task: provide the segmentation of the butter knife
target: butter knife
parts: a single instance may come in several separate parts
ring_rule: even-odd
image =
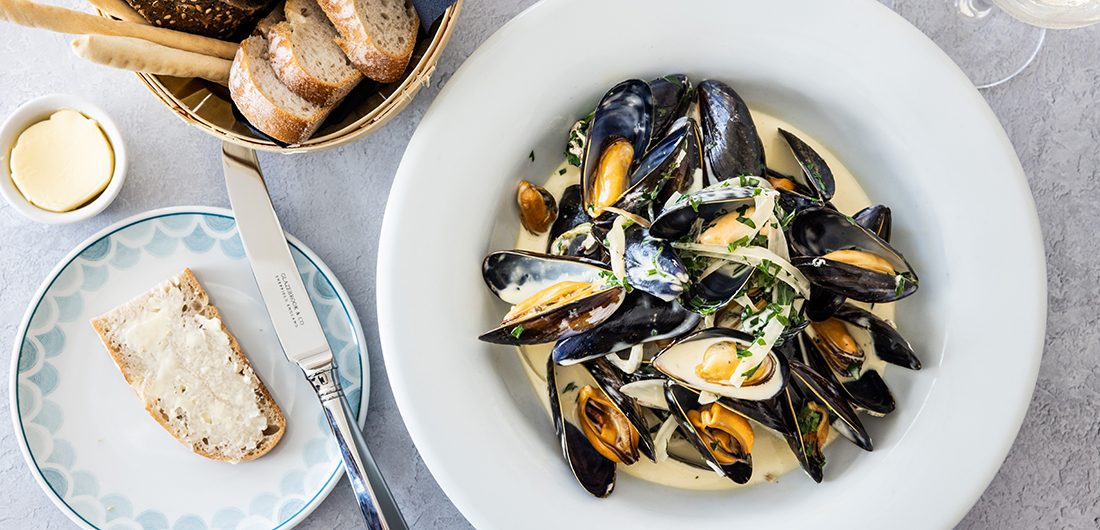
[[[263,300],[285,354],[290,361],[297,363],[318,395],[340,450],[348,477],[369,530],[406,530],[407,526],[398,507],[365,443],[339,382],[335,361],[291,254],[261,173],[256,153],[251,149],[223,141],[223,163],[226,185],[242,243]]]

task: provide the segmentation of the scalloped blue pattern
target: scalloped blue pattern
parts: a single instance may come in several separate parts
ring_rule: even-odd
[[[64,422],[64,412],[58,404],[46,399],[59,384],[59,373],[49,360],[65,353],[66,336],[58,324],[80,319],[84,306],[81,292],[94,292],[104,287],[111,276],[139,264],[143,253],[162,259],[184,249],[199,254],[214,251],[236,261],[245,257],[234,219],[220,214],[178,213],[145,219],[117,230],[88,246],[59,272],[33,312],[28,330],[47,330],[33,334],[25,332],[16,365],[18,371],[17,406],[28,447],[40,475],[65,504],[94,528],[145,530],[237,530],[247,517],[251,529],[257,516],[267,519],[271,529],[285,524],[309,504],[303,495],[322,486],[308,471],[315,466],[331,465],[337,457],[329,451],[329,439],[324,437],[308,441],[302,455],[302,468],[286,473],[274,490],[257,495],[247,506],[229,506],[219,509],[209,521],[191,513],[171,521],[158,510],[133,506],[128,497],[120,492],[102,492],[98,478],[93,473],[73,468],[79,459],[70,443],[54,436]],[[339,337],[356,337],[348,315],[331,282],[300,250],[291,244],[291,252],[340,368],[340,376],[354,413],[359,414],[362,376],[359,345]],[[50,436],[46,437],[41,429],[26,429],[27,422],[43,426]],[[317,417],[324,433],[328,430],[323,412]],[[106,514],[94,522],[95,514]]]

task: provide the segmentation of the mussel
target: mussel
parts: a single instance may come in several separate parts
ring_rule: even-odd
[[[798,212],[791,221],[787,235],[792,250],[797,256],[790,261],[813,283],[827,290],[854,300],[869,303],[891,302],[909,296],[917,290],[918,278],[905,258],[891,246],[872,232],[840,213],[826,208],[814,208]]]
[[[608,284],[607,278],[612,274],[603,264],[576,258],[560,257],[521,251],[503,251],[490,254],[483,263],[483,276],[489,288],[503,300],[513,305],[499,327],[480,336],[479,340],[501,344],[533,344],[550,342],[583,332],[596,326],[611,316],[622,302],[626,295],[624,286]]]
[[[711,175],[719,182],[742,176],[763,176],[766,168],[764,150],[748,107],[738,94],[728,85],[716,80],[705,80],[699,84],[697,91],[704,143],[705,156],[709,162]]]
[[[551,410],[551,414],[564,456],[574,475],[585,490],[597,497],[605,497],[611,494],[615,486],[616,470],[616,463],[605,456],[592,445],[582,428],[565,419],[563,412],[565,405],[562,400],[562,394],[567,392],[566,388],[559,388],[555,364],[548,360],[546,370],[547,388]],[[570,388],[568,391],[576,391],[576,388]]]
[[[699,406],[699,393],[668,380],[665,385],[665,393],[669,408],[678,423],[685,437],[716,472],[739,484],[746,484],[752,476],[752,459],[751,454],[755,437],[751,424],[742,416],[718,402]]]
[[[675,74],[654,79],[649,82],[653,100],[655,118],[653,138],[662,138],[669,129],[672,123],[685,116],[694,97],[693,89],[690,81],[685,75]]]
[[[788,359],[770,352],[747,366],[741,366],[742,360],[751,357],[747,352],[754,342],[753,336],[739,331],[723,328],[707,328],[680,339],[657,354],[651,361],[653,367],[681,385],[737,399],[750,400],[761,400],[773,397],[786,386],[789,375]]]
[[[589,124],[581,168],[583,201],[586,213],[595,218],[603,213],[603,208],[614,205],[627,189],[632,171],[649,147],[653,129],[653,109],[652,94],[648,84],[639,80],[627,80],[613,87],[600,101]]]
[[[700,316],[684,308],[674,300],[667,302],[639,290],[635,290],[627,294],[621,307],[607,320],[591,329],[560,340],[555,344],[551,357],[558,364],[571,364],[599,357],[629,348],[637,344],[656,341],[679,336],[688,332],[698,324]]]

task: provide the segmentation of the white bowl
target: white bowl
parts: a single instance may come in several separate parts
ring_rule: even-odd
[[[54,94],[36,98],[18,107],[0,126],[0,193],[17,212],[35,221],[48,224],[68,224],[89,219],[104,210],[117,196],[125,180],[127,165],[126,149],[120,130],[105,110],[89,100],[74,95]],[[53,212],[42,209],[30,203],[16,187],[11,177],[10,157],[20,134],[33,125],[47,119],[55,112],[62,109],[73,109],[96,121],[106,135],[114,154],[114,170],[108,186],[93,200],[74,210],[66,212]]]
[[[543,2],[517,17],[484,43],[451,78],[424,117],[410,143],[392,188],[381,235],[377,283],[379,329],[388,375],[404,421],[426,464],[455,505],[479,529],[606,528],[950,528],[964,516],[1000,467],[1026,412],[1041,358],[1046,311],[1044,254],[1034,204],[1018,159],[995,116],[967,78],[935,45],[902,19],[873,0],[691,0],[556,0]],[[727,81],[747,100],[825,144],[857,178],[873,201],[889,205],[894,213],[893,239],[921,277],[920,291],[898,304],[900,332],[912,342],[924,366],[921,371],[891,370],[885,374],[897,400],[897,410],[885,419],[865,421],[876,444],[869,454],[844,441],[826,448],[825,481],[817,485],[798,469],[774,482],[733,491],[699,492],[661,487],[620,473],[612,496],[597,500],[581,490],[564,462],[551,422],[511,348],[480,343],[475,337],[497,325],[506,307],[487,290],[479,269],[487,252],[511,247],[518,230],[514,193],[520,179],[543,180],[562,160],[567,131],[614,83],[627,78],[651,79],[673,73]]]

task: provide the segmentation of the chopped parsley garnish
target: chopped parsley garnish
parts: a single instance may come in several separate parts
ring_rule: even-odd
[[[692,196],[688,199],[692,208],[696,212],[698,212],[698,209],[701,203],[701,199],[695,196]]]
[[[571,152],[566,153],[568,163],[573,166],[580,167],[581,163],[581,158]]]
[[[740,358],[750,357],[752,354],[749,350],[745,349],[741,349],[739,348],[737,349],[736,350],[736,355],[739,359]]]
[[[747,246],[749,242],[749,236],[743,236],[737,240],[728,244],[727,247],[728,252],[732,253],[738,248],[743,246]]]
[[[573,382],[569,382],[566,386],[563,391],[563,393],[567,393],[577,389],[577,385]]]
[[[565,168],[561,168],[563,169],[560,169],[558,174],[560,175],[564,175],[567,171],[567,169]]]
[[[745,379],[751,378],[762,365],[764,361],[762,361],[755,366],[742,374]]]
[[[511,332],[510,334],[514,337],[518,339],[524,330],[524,326],[522,325],[517,325]]]
[[[533,150],[532,150],[529,155],[529,157],[532,162],[535,160],[535,156]]]

